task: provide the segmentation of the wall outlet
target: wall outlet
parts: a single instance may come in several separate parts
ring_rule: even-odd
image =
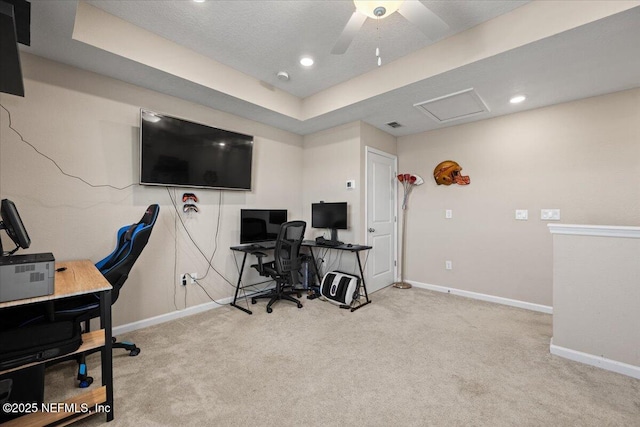
[[[197,271],[196,273],[191,273],[189,274],[190,278],[190,284],[195,284],[198,277]]]
[[[526,210],[516,210],[515,213],[515,219],[518,220],[528,220],[528,210],[524,209]]]
[[[541,209],[541,220],[560,220],[560,209]]]
[[[187,284],[187,274],[182,274],[180,277],[180,283],[182,286],[186,286]]]
[[[448,260],[446,261],[445,262],[445,269],[448,270],[452,270],[452,261]]]
[[[356,181],[354,180],[347,180],[346,183],[346,188],[349,189],[355,189],[356,187]]]
[[[445,211],[445,218],[447,219],[451,219],[452,217],[452,210],[448,209],[446,210]]]

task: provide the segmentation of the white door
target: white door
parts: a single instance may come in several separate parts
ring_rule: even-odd
[[[367,244],[373,247],[368,256],[367,263],[367,292],[373,292],[392,284],[396,278],[396,255],[397,251],[396,226],[397,205],[396,186],[397,157],[393,155],[368,147],[366,151],[366,215],[366,238]]]

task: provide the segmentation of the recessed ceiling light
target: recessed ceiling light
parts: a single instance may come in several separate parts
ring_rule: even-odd
[[[207,0],[192,0],[195,2],[199,3],[203,3]]]
[[[306,67],[308,67],[314,64],[314,60],[310,57],[302,57],[300,60],[300,64]]]
[[[526,98],[526,97],[522,95],[517,95],[519,96],[515,96],[510,99],[510,103],[515,104],[517,104],[523,102]]]

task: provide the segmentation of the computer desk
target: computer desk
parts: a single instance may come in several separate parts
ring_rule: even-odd
[[[353,244],[344,244],[337,246],[328,246],[319,244],[314,240],[303,240],[302,247],[308,247],[312,259],[319,285],[322,283],[313,248],[347,251],[355,254],[359,269],[362,286],[365,298],[365,302],[360,304],[355,307],[351,307],[350,310],[352,312],[372,302],[368,296],[368,292],[366,286],[362,264],[359,256],[360,252],[372,249],[372,246]],[[256,252],[260,252],[272,249],[267,249],[258,247],[254,247],[250,244],[231,246],[230,250],[244,253],[242,264],[240,270],[233,301],[230,305],[252,315],[252,311],[236,304],[238,295],[240,289],[245,289],[242,285],[242,278],[248,255]],[[254,285],[248,285],[246,287],[256,286]]]
[[[1,371],[0,374],[22,369],[38,364],[101,347],[102,386],[74,396],[64,401],[64,408],[56,406],[56,410],[65,409],[58,412],[33,412],[3,423],[1,427],[24,426],[43,426],[55,423],[65,425],[99,412],[106,413],[106,420],[110,421],[114,419],[113,402],[112,336],[111,301],[111,285],[90,260],[76,260],[78,261],[56,262],[54,293],[49,295],[0,303],[0,309],[50,301],[91,293],[100,293],[100,325],[101,329],[82,334],[82,345],[74,352],[44,361],[27,364]],[[74,409],[78,411],[67,412],[67,409]]]

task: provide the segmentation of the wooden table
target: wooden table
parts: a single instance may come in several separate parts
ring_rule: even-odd
[[[90,411],[74,412],[36,412],[22,416],[2,424],[2,427],[23,426],[43,426],[55,423],[59,425],[66,425],[97,412],[105,412],[108,421],[114,420],[113,404],[112,338],[111,303],[111,294],[112,286],[89,259],[56,263],[54,294],[50,295],[0,303],[0,309],[56,300],[91,293],[100,293],[100,329],[86,333],[82,335],[83,344],[73,354],[101,347],[102,386],[79,394],[61,403],[69,404],[69,408],[78,407],[84,403]],[[36,362],[1,371],[0,374],[22,369],[44,362]],[[68,353],[59,357],[69,357]]]

